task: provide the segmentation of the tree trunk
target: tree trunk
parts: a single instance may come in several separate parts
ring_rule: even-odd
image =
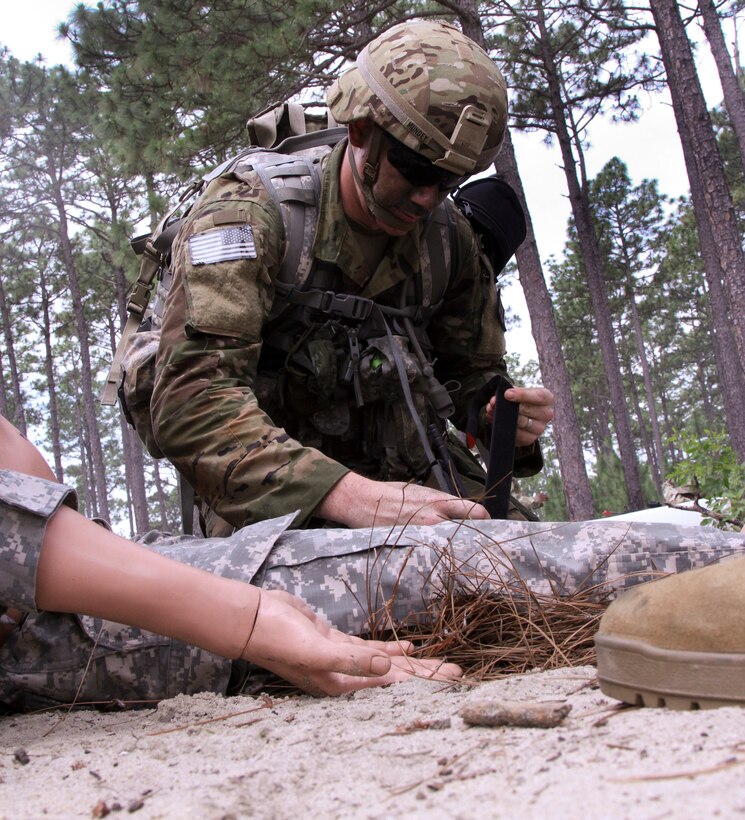
[[[570,202],[578,238],[606,376],[608,384],[620,456],[631,510],[641,509],[645,506],[637,457],[620,370],[618,354],[613,336],[611,316],[606,285],[603,276],[601,257],[585,185],[581,186],[577,173],[577,165],[582,163],[579,142],[575,145],[578,155],[576,160],[572,148],[572,139],[563,101],[560,74],[549,48],[550,36],[547,29],[541,2],[536,4],[543,51],[543,59],[551,97],[556,134],[562,155]]]
[[[15,352],[15,342],[12,330],[14,324],[6,296],[2,276],[0,274],[0,318],[2,322],[6,356],[8,364],[8,371],[13,400],[13,411],[10,415],[9,419],[19,430],[23,435],[27,435],[27,428],[24,405],[19,374]],[[6,414],[9,409],[6,402]]]
[[[597,460],[604,448],[605,444],[612,436],[610,413],[610,405],[607,393],[607,380],[601,378],[597,384],[596,398],[595,402],[593,419],[591,423],[594,458]]]
[[[160,465],[158,461],[154,461],[154,478],[156,487],[158,504],[160,517],[160,529],[169,532],[171,528],[168,520],[164,489],[160,473]]]
[[[4,418],[9,419],[8,403],[5,382],[5,369],[3,363],[2,349],[0,347],[0,413]]]
[[[85,439],[85,431],[81,411],[79,390],[77,391],[74,402],[75,416],[75,422],[77,430],[77,438],[80,461],[80,496],[81,512],[89,517],[94,514],[94,501],[91,488],[89,481],[89,475],[87,449]],[[75,376],[76,384],[78,380],[78,375],[76,371]]]
[[[66,206],[53,163],[50,158],[47,173],[52,185],[59,222],[57,228],[58,240],[69,284],[73,314],[81,356],[81,393],[83,414],[90,444],[91,464],[97,507],[95,513],[107,520],[110,518],[105,468],[96,411],[97,400],[94,394],[88,329],[83,307],[83,303],[78,274],[68,229]]]
[[[49,400],[48,412],[49,420],[49,437],[52,449],[55,475],[60,483],[64,483],[64,472],[62,460],[61,439],[61,430],[57,397],[56,377],[54,367],[54,357],[51,340],[52,332],[49,290],[48,290],[45,273],[42,269],[40,273],[39,286],[41,297],[42,330],[45,353],[45,368]]]
[[[520,282],[526,298],[542,376],[545,386],[555,395],[557,412],[552,423],[567,513],[570,520],[583,520],[595,517],[591,490],[585,464],[579,425],[570,388],[570,380],[563,355],[550,296],[546,284],[530,217],[509,131],[495,163],[495,170],[515,191],[525,212],[528,236],[516,253]],[[483,32],[475,0],[462,0],[460,17],[463,32],[484,47]]]
[[[650,464],[653,479],[658,491],[661,491],[662,483],[661,475],[664,464],[664,457],[654,390],[638,308],[636,303],[634,286],[627,266],[626,296],[631,316],[631,323],[640,364],[649,416],[652,438],[652,450]]]
[[[696,376],[701,394],[704,414],[709,426],[713,429],[717,423],[715,413],[709,395],[709,391],[704,370],[699,362],[696,368]]]
[[[664,385],[660,382],[658,385],[658,393],[662,415],[666,441],[668,442],[666,452],[668,457],[671,462],[678,460],[678,455],[676,454],[673,442],[675,441],[675,430],[671,420],[667,395]]]
[[[713,56],[715,61],[723,93],[724,103],[726,109],[737,140],[743,169],[745,169],[745,97],[733,64],[732,58],[728,51],[722,30],[721,22],[713,0],[699,0],[699,10],[701,14],[703,28]]]
[[[646,457],[646,462],[652,475],[656,488],[660,491],[662,487],[658,483],[658,476],[657,467],[653,445],[645,418],[644,410],[642,404],[639,391],[634,376],[632,363],[629,357],[625,363],[629,377],[629,389],[631,404],[637,420],[639,441]]]
[[[125,471],[125,481],[129,500],[135,521],[130,524],[131,535],[144,533],[151,529],[149,518],[147,495],[144,473],[144,459],[142,445],[135,431],[130,428],[123,414],[119,412],[120,427]],[[109,324],[109,330],[112,353],[112,359],[116,348],[117,338],[111,318]],[[120,281],[123,277],[123,273],[119,270],[116,277],[117,287],[117,303],[121,304],[124,298],[124,294],[120,287]]]
[[[710,285],[721,277],[729,300],[729,317],[741,366],[745,367],[745,262],[740,235],[712,124],[697,74],[691,47],[675,0],[649,0],[654,19],[689,178],[693,204]],[[745,443],[741,439],[741,418],[733,421],[737,437],[736,450],[745,458]],[[723,321],[727,313],[715,317]]]

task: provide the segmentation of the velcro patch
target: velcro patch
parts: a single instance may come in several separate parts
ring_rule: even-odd
[[[203,265],[241,259],[251,259],[257,257],[256,247],[251,226],[244,224],[239,226],[211,230],[194,235],[189,238],[191,261],[193,265]]]

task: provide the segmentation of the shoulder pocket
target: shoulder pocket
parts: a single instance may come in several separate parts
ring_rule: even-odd
[[[183,267],[186,298],[186,325],[194,331],[237,338],[247,342],[255,342],[259,340],[263,323],[272,305],[273,289],[269,271],[276,266],[276,254],[266,241],[267,231],[263,225],[248,221],[247,213],[231,203],[225,203],[225,210],[201,215],[190,225],[188,235],[181,237],[178,252]]]

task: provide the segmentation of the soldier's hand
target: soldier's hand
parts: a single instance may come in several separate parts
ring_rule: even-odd
[[[553,393],[544,387],[528,388],[516,388],[512,387],[505,391],[505,398],[520,405],[517,425],[516,446],[527,446],[532,444],[544,433],[546,428],[554,416],[554,398]],[[486,407],[487,424],[492,424],[496,401],[496,397],[492,397]]]
[[[459,498],[439,490],[420,485],[401,482],[385,482],[375,481],[351,472],[345,475],[332,489],[315,511],[318,516],[351,527],[386,526],[401,524],[432,525],[448,519],[476,519],[487,520],[491,517],[484,507],[473,501]]]
[[[334,629],[299,598],[279,590],[261,590],[261,598],[255,628],[243,654],[243,658],[271,671],[308,692],[317,695],[334,695],[402,681],[414,676],[443,681],[457,681],[462,675],[462,670],[456,665],[435,659],[419,660],[407,656],[413,647],[408,641],[388,642],[365,640],[344,634]]]

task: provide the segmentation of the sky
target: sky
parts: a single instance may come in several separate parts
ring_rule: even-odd
[[[589,132],[591,146],[586,156],[588,176],[594,177],[612,157],[619,156],[627,165],[633,184],[638,185],[644,179],[658,179],[660,191],[674,198],[688,193],[688,182],[672,110],[667,94],[645,95],[641,94],[642,114],[636,123],[618,124],[602,118],[596,119]],[[569,208],[558,147],[545,147],[540,133],[519,133],[513,133],[513,142],[541,257],[545,261],[551,256],[560,257],[564,246]],[[70,0],[0,0],[0,41],[19,59],[32,60],[41,52],[50,64],[72,60],[67,44],[56,39],[55,28],[76,4]],[[535,347],[530,333],[528,314],[519,284],[515,283],[506,289],[503,299],[515,316],[507,335],[508,352],[518,353],[523,361],[535,357]],[[702,42],[696,55],[699,73],[710,108],[720,103],[722,94],[715,67],[706,43]],[[726,22],[725,37],[729,44],[735,38],[730,20]],[[690,35],[701,33],[694,25]]]

